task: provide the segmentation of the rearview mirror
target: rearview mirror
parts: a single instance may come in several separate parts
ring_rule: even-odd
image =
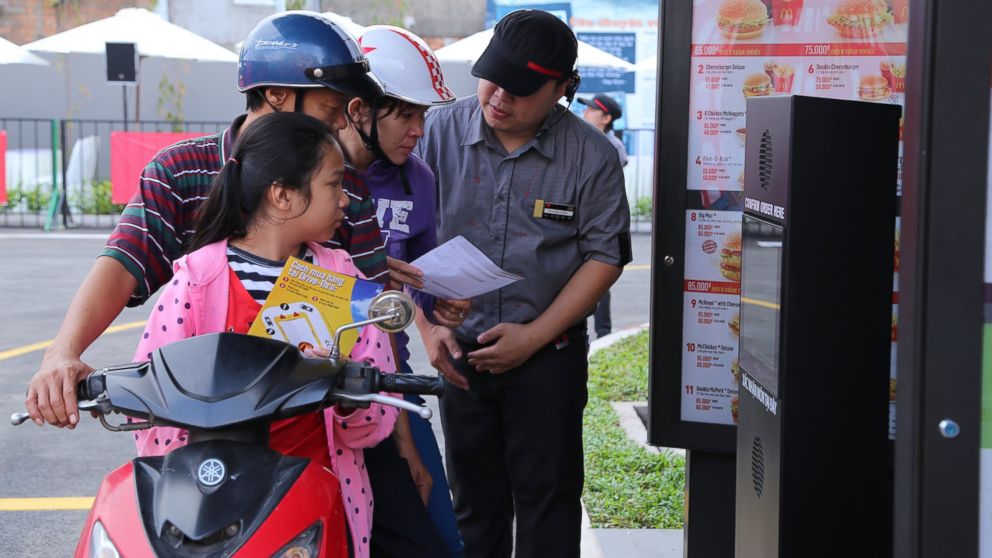
[[[389,318],[374,323],[375,327],[387,333],[395,333],[406,329],[414,319],[415,313],[415,306],[411,297],[402,291],[389,290],[381,293],[371,300],[368,314],[370,321],[385,317]]]

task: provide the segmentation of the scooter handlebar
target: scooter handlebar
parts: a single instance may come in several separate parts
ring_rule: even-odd
[[[106,383],[104,373],[95,372],[90,374],[87,378],[81,381],[77,385],[77,398],[81,401],[94,400],[106,390]]]
[[[446,383],[442,377],[411,374],[381,374],[379,377],[379,387],[381,391],[400,393],[423,395],[434,395],[439,397],[443,395]]]
[[[80,408],[86,407],[87,409],[92,407],[82,403],[95,399],[104,392],[106,385],[105,378],[102,373],[91,373],[88,377],[78,383],[76,392],[77,398],[80,402]],[[10,415],[10,423],[14,426],[18,426],[29,420],[30,416],[27,412],[17,412]]]

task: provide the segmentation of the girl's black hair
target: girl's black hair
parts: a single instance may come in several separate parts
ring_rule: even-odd
[[[326,125],[313,117],[298,112],[278,112],[263,115],[242,130],[228,160],[212,183],[207,201],[198,210],[196,216],[196,230],[185,251],[188,253],[223,239],[243,237],[258,213],[270,184],[276,183],[300,192],[310,202],[310,181],[327,150],[339,144]]]

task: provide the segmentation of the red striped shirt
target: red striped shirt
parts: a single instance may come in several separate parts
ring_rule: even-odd
[[[136,278],[138,286],[128,305],[136,306],[145,302],[158,288],[172,277],[172,261],[180,256],[195,230],[194,213],[208,196],[212,182],[231,152],[233,137],[247,117],[243,115],[235,119],[231,126],[220,133],[179,142],[163,149],[148,163],[141,174],[138,190],[126,206],[101,255],[115,258]],[[335,236],[327,245],[348,251],[357,267],[370,279],[385,281],[388,275],[385,253],[371,195],[363,180],[355,170],[348,168],[342,180],[351,202],[345,211],[345,220]]]

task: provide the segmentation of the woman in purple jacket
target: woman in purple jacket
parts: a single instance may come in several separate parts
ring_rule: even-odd
[[[377,99],[352,99],[347,106],[348,126],[339,134],[349,164],[361,172],[377,206],[377,216],[388,256],[393,261],[409,262],[436,247],[436,221],[435,178],[429,167],[412,153],[423,132],[424,115],[429,107],[449,104],[456,99],[444,83],[439,62],[424,41],[408,31],[390,26],[371,26],[359,37],[359,43],[367,57],[372,71],[385,88],[385,97]],[[367,461],[374,493],[389,490],[389,499],[378,499],[372,537],[373,555],[409,556],[409,546],[434,537],[434,532],[442,538],[448,556],[461,557],[463,546],[457,527],[436,439],[428,422],[403,412],[394,432],[395,445],[386,441],[368,453]],[[461,323],[471,302],[438,299],[417,290],[411,290],[412,296],[425,317],[437,324],[454,327]],[[396,341],[401,372],[410,372],[407,334],[398,333]],[[403,496],[406,486],[399,477],[408,469],[419,494]],[[419,526],[414,517],[421,512],[425,505],[434,528]]]

